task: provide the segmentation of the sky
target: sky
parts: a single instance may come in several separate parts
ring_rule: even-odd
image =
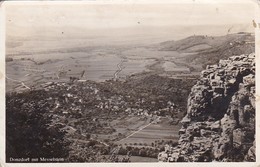
[[[252,20],[255,18],[255,8],[256,4],[253,1],[237,0],[235,4],[230,1],[216,0],[206,1],[208,0],[192,0],[176,1],[167,2],[153,1],[130,1],[95,1],[67,3],[51,3],[53,2],[45,3],[36,2],[20,3],[6,3],[6,28],[7,36],[44,36],[57,37],[64,33],[68,37],[86,37],[105,36],[109,37],[122,36],[127,36],[136,37],[141,36],[159,38],[159,37],[166,38],[169,36],[179,38],[195,34],[216,35],[225,35],[227,31],[234,32],[244,31],[249,32],[253,32]]]

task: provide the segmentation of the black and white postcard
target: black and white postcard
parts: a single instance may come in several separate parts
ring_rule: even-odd
[[[259,140],[257,114],[258,98],[256,68],[259,61],[259,46],[260,21],[259,2],[251,0],[186,0],[182,1],[172,0],[161,1],[157,0],[124,0],[92,1],[8,1],[0,2],[1,48],[0,58],[1,124],[1,166],[62,166],[67,165],[96,166],[109,164],[154,166],[187,165],[214,165],[247,166],[257,166],[259,161],[257,151]]]

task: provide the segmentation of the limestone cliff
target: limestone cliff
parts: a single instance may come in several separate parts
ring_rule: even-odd
[[[187,113],[181,122],[182,123],[182,127],[179,132],[179,138],[178,145],[175,147],[166,146],[165,151],[160,153],[158,156],[159,161],[165,161],[172,162],[181,161],[188,162],[193,161],[197,162],[210,161],[255,161],[255,96],[255,64],[254,59],[255,55],[253,54],[236,56],[231,57],[226,60],[220,60],[217,65],[208,65],[206,69],[201,72],[201,76],[197,83],[193,87],[189,96],[187,106]]]

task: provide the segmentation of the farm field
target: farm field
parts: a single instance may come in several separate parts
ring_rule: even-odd
[[[130,159],[131,162],[158,162],[157,158],[142,157],[138,156],[131,156]]]
[[[84,48],[84,43],[74,47],[70,42],[63,47],[59,41],[50,41],[37,41],[43,48],[28,49],[34,44],[30,40],[22,42],[22,44],[9,42],[12,47],[7,48],[6,67],[6,90],[8,97],[8,113],[20,108],[25,114],[34,113],[38,106],[46,106],[45,111],[43,115],[51,119],[47,126],[57,127],[65,133],[64,138],[70,143],[68,148],[71,161],[75,161],[75,156],[78,162],[95,162],[104,156],[104,161],[117,161],[127,156],[131,162],[155,162],[159,152],[164,151],[164,145],[175,146],[179,137],[178,131],[182,126],[180,122],[186,111],[188,94],[195,83],[205,65],[218,61],[216,50],[222,53],[222,57],[231,56],[229,50],[246,45],[250,53],[253,45],[244,41],[251,41],[252,35],[246,34],[235,34],[219,37],[193,36],[177,41],[168,41],[156,44],[144,45],[117,44],[113,45],[90,45]],[[52,46],[57,42],[57,47]],[[9,120],[11,125],[13,120]]]
[[[178,139],[178,131],[180,128],[180,126],[174,126],[169,124],[169,119],[167,118],[159,118],[159,120],[158,121],[152,122],[144,126],[142,126],[137,130],[132,133],[125,138],[121,139],[120,141],[116,142],[117,144],[126,145],[146,146],[150,146],[156,141],[162,140],[167,141],[171,141],[176,142]]]
[[[90,80],[99,82],[103,82],[110,79],[117,79],[124,80],[131,75],[146,72],[153,74],[165,74],[166,72],[172,76],[183,74],[197,75],[193,69],[200,68],[198,65],[191,66],[183,60],[186,54],[173,51],[167,51],[159,50],[159,45],[152,45],[148,46],[140,45],[119,44],[111,46],[102,45],[98,46],[91,46],[85,47],[80,44],[76,47],[76,43],[61,47],[58,40],[57,42],[57,47],[51,48],[56,45],[54,40],[50,41],[34,41],[44,48],[31,48],[33,41],[27,40],[28,41],[23,41],[21,45],[16,45],[9,41],[8,44],[14,46],[7,49],[7,58],[11,58],[13,61],[6,61],[7,91],[20,89],[18,85],[22,82],[29,87],[52,81],[65,82],[69,81],[71,76],[83,80]],[[51,42],[53,45],[49,46]],[[66,41],[61,41],[62,43]]]

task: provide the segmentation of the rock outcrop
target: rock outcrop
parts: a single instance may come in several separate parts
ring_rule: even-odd
[[[187,109],[187,113],[181,122],[182,123],[182,127],[179,132],[179,139],[177,147],[165,147],[165,151],[160,153],[158,156],[159,161],[170,162],[190,162],[225,161],[255,161],[255,96],[255,64],[254,60],[255,56],[253,53],[248,55],[233,56],[225,60],[220,60],[217,65],[208,65],[206,69],[201,72],[201,76],[197,83],[193,87],[188,99]]]

